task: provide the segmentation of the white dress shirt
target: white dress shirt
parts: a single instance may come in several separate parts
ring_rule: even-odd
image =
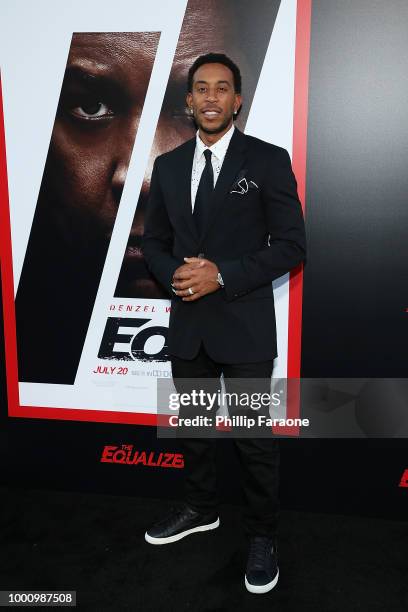
[[[192,209],[194,212],[194,206],[199,183],[205,166],[205,159],[204,152],[206,149],[210,149],[212,153],[211,160],[213,169],[214,181],[214,187],[215,187],[230,141],[234,131],[234,125],[232,125],[230,129],[216,143],[209,147],[203,142],[199,136],[199,132],[197,130],[195,151],[193,161],[191,181],[191,195]]]

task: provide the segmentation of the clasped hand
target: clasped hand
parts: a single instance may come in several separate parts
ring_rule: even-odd
[[[220,288],[217,278],[219,270],[216,264],[204,258],[190,257],[184,257],[185,263],[176,270],[173,276],[172,285],[175,290],[176,295],[181,296],[183,301],[195,301],[207,294],[214,292]]]

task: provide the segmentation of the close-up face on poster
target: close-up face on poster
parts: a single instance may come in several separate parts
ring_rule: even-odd
[[[168,294],[148,270],[141,247],[146,207],[154,158],[195,137],[197,128],[186,104],[188,69],[196,58],[210,49],[228,55],[241,67],[243,104],[234,124],[242,131],[275,143],[293,153],[296,32],[297,8],[295,0],[257,0],[256,15],[252,4],[242,0],[207,1],[205,12],[198,0],[163,2],[119,2],[109,16],[96,10],[93,2],[83,3],[79,12],[43,0],[30,8],[31,18],[18,27],[18,11],[10,10],[2,39],[2,91],[7,161],[9,232],[3,226],[2,247],[4,254],[3,286],[6,315],[6,359],[9,375],[10,414],[62,417],[68,411],[98,411],[123,422],[153,422],[156,406],[156,378],[170,376],[167,336],[171,303]],[[289,333],[298,334],[299,300],[290,301],[290,280],[287,274],[274,283],[278,346],[274,375],[279,378],[299,369],[299,350],[290,348]],[[45,20],[53,20],[53,32],[39,38],[35,34]],[[278,112],[270,113],[271,101]]]

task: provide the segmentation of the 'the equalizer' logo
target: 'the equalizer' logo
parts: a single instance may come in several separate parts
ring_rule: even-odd
[[[408,488],[408,469],[405,469],[403,473],[400,481],[399,486],[400,487]]]
[[[182,453],[157,452],[153,451],[135,450],[133,445],[123,445],[119,446],[105,445],[102,452],[100,462],[130,465],[142,465],[148,467],[173,468],[184,468],[184,459]]]

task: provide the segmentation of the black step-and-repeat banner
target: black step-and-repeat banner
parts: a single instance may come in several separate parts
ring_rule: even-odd
[[[71,11],[62,12],[50,0],[23,6],[11,1],[2,7],[1,58],[4,138],[1,143],[1,261],[5,359],[0,436],[3,482],[154,495],[176,495],[184,462],[174,442],[156,438],[156,379],[170,376],[166,335],[171,302],[148,272],[140,248],[153,158],[194,136],[195,127],[185,107],[186,73],[194,58],[211,50],[228,53],[242,69],[244,103],[236,125],[247,133],[285,147],[291,155],[307,223],[308,259],[305,270],[298,269],[274,283],[279,353],[273,377],[406,377],[407,261],[406,82],[408,10],[402,1],[382,3],[297,0],[205,0],[179,0],[169,3],[122,0],[102,11],[104,2],[73,2]],[[404,440],[283,440],[282,500],[292,506],[367,511],[403,516],[408,504],[408,447]],[[362,437],[376,434],[376,420],[369,413],[361,428]],[[225,458],[221,470],[236,469],[228,441],[222,441]],[[236,498],[237,482],[232,478],[224,492],[226,499]],[[393,401],[383,407],[392,422]]]

